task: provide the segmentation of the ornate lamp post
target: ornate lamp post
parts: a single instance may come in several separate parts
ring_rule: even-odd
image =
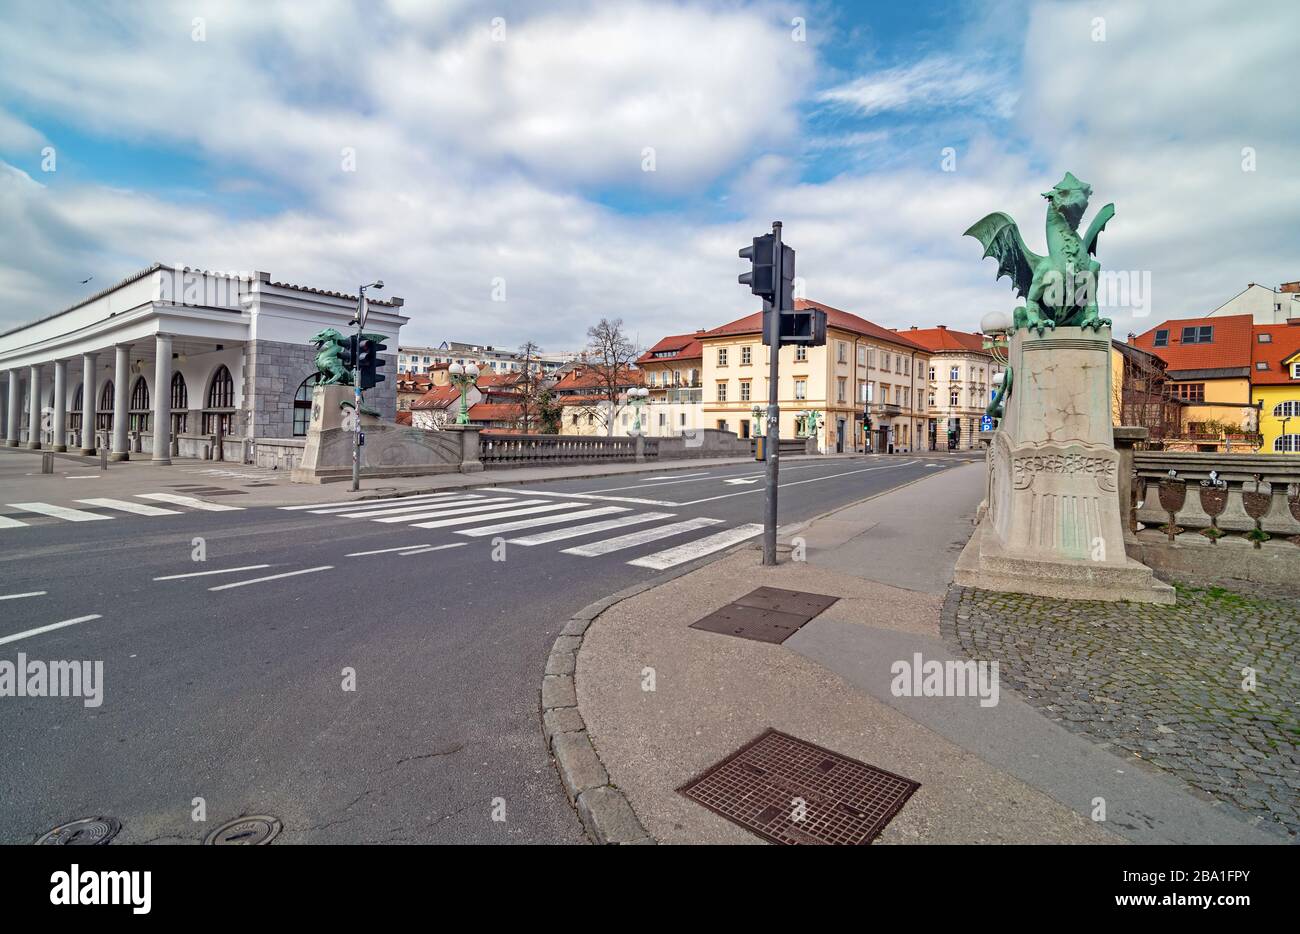
[[[820,426],[820,413],[815,410],[805,410],[799,413],[799,417],[805,418],[805,437],[816,437]]]
[[[630,434],[635,435],[642,434],[641,410],[649,394],[649,390],[644,387],[632,387],[626,393],[628,404],[633,407],[634,421]]]
[[[467,393],[470,387],[475,385],[479,374],[477,366],[472,363],[462,367],[460,363],[452,363],[448,369],[450,381],[458,388],[460,395],[460,407],[456,422],[457,425],[468,425],[470,420],[468,416]]]
[[[763,409],[755,403],[751,410],[751,423],[753,427],[753,433],[755,437],[763,437],[763,428],[764,416]]]

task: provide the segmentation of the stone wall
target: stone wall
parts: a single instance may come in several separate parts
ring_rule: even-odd
[[[247,433],[258,438],[293,438],[294,397],[303,380],[316,372],[314,345],[259,340],[249,343],[245,357],[245,395],[252,421]],[[396,414],[396,355],[384,354],[385,365],[381,372],[387,379],[365,393],[365,405],[378,411],[382,419],[393,420]]]

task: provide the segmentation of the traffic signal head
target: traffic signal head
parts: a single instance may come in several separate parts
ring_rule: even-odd
[[[827,315],[825,311],[815,308],[795,309],[791,306],[790,310],[782,311],[779,316],[779,340],[781,344],[799,344],[807,346],[825,346],[826,340]]]
[[[348,336],[344,342],[339,346],[340,361],[342,365],[349,373],[356,368],[358,359],[357,352],[357,336],[354,334]]]
[[[382,335],[362,334],[359,339],[357,355],[357,366],[360,371],[360,389],[368,389],[385,380],[385,376],[376,371],[384,365],[384,360],[379,358],[379,353],[388,348],[381,342],[385,339]]]
[[[739,284],[750,286],[752,294],[771,300],[775,294],[775,273],[774,254],[775,238],[771,233],[753,238],[752,245],[739,250],[739,258],[751,260],[751,270],[738,276]]]

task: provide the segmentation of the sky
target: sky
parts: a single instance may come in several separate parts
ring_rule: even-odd
[[[427,0],[95,3],[7,0],[0,9],[0,331],[64,308],[156,261],[227,271],[268,270],[274,279],[345,291],[378,278],[406,301],[403,346],[464,340],[513,348],[530,339],[550,351],[579,350],[597,319],[619,317],[639,344],[732,321],[759,308],[735,277],[746,268],[736,251],[778,219],[797,256],[801,294],[889,326],[976,328],[986,312],[1012,310],[1016,296],[965,229],[991,211],[1015,217],[1030,249],[1045,253],[1043,193],[1068,170],[1094,187],[1091,212],[1112,201],[1117,213],[1101,236],[1097,258],[1131,288],[1107,301],[1117,336],[1213,309],[1248,285],[1300,280],[1300,106],[1294,85],[1294,37],[1300,33],[1300,5],[1291,0],[1100,2],[688,2]]]

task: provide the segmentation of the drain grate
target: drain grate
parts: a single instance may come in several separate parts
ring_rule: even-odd
[[[692,628],[774,644],[779,644],[817,615],[837,601],[839,597],[762,586],[692,624]]]
[[[121,829],[121,824],[117,819],[110,817],[92,817],[72,821],[48,831],[36,840],[36,845],[108,845]]]
[[[273,817],[262,815],[253,815],[239,818],[220,826],[208,834],[204,841],[204,845],[268,845],[278,834],[282,828],[281,822]]]
[[[921,785],[911,780],[771,729],[677,790],[686,797],[763,838],[777,844],[848,845],[870,844]]]

